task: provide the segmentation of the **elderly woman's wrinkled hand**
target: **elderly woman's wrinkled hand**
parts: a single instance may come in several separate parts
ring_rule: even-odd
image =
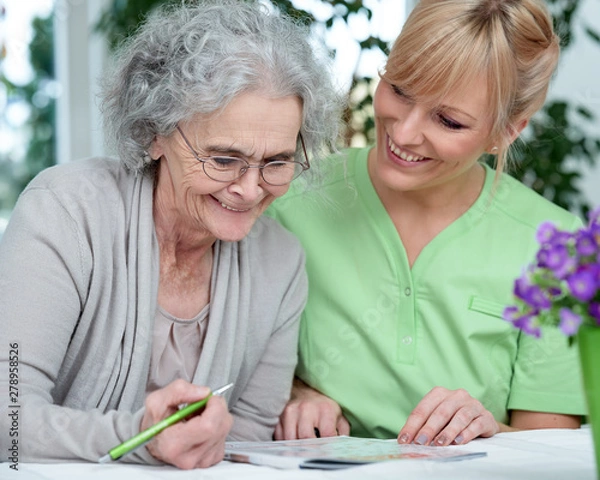
[[[202,468],[211,466],[222,460],[224,456],[225,440],[233,424],[233,419],[228,410],[226,402],[222,397],[212,396],[201,413],[167,428],[154,438],[145,448],[157,459],[183,469]],[[167,386],[148,395],[145,404],[145,413],[141,423],[141,431],[151,426],[177,411],[178,405],[197,401],[209,395],[211,390],[207,387],[200,387],[182,380],[176,380]]]
[[[465,444],[478,437],[491,437],[500,431],[500,426],[491,413],[476,399],[463,389],[451,390],[441,387],[435,387],[422,399],[409,416],[406,423],[399,433],[398,442],[403,444],[412,443],[423,445],[446,446],[452,444]]]
[[[274,436],[276,440],[285,440],[306,438],[325,437],[340,435],[350,435],[350,425],[343,415],[340,406],[332,399],[311,388],[300,380],[295,378],[293,386],[291,398],[280,417]]]

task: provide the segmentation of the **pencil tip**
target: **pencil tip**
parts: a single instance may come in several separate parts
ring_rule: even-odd
[[[98,463],[107,463],[113,460],[112,459],[110,455],[111,454],[106,454],[98,460]]]
[[[214,391],[213,392],[214,395],[220,395],[234,386],[234,383],[232,382]]]

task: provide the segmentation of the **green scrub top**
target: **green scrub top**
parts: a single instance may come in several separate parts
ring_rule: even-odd
[[[268,212],[299,238],[307,254],[309,297],[301,322],[298,377],[338,402],[351,425],[352,436],[395,438],[416,405],[434,386],[464,390],[482,402],[498,421],[508,422],[508,411],[515,409],[570,414],[585,414],[585,408],[576,349],[569,347],[565,337],[555,329],[545,330],[541,339],[526,336],[501,318],[504,307],[512,302],[513,281],[533,258],[538,247],[534,236],[540,222],[551,220],[562,228],[577,229],[582,220],[543,198],[506,174],[494,189],[495,172],[487,166],[485,184],[480,196],[470,209],[439,234],[424,248],[410,269],[403,243],[371,183],[367,167],[368,148],[347,150],[341,157],[329,159],[331,169],[319,191],[292,190],[272,205]]]

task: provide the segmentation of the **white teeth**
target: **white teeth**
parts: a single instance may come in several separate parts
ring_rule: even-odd
[[[390,138],[388,136],[388,144],[391,151],[398,156],[404,160],[410,162],[417,162],[422,160],[426,157],[421,156],[411,155],[409,155],[402,151],[393,143],[392,142]]]
[[[222,202],[218,202],[222,205],[221,206],[228,210],[236,212],[244,212],[250,210],[248,209],[241,210],[233,208],[227,205]]]

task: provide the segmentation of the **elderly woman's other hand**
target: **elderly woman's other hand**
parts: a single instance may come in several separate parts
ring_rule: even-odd
[[[201,413],[186,420],[180,422],[166,429],[154,438],[146,447],[155,458],[183,469],[203,468],[211,466],[219,462],[223,459],[226,438],[233,424],[233,418],[228,411],[226,402],[222,397],[212,396]],[[141,424],[141,430],[146,429],[177,411],[178,405],[197,401],[209,395],[211,390],[207,387],[201,387],[182,380],[176,380],[167,386],[148,395],[145,404],[146,409]]]
[[[452,444],[465,444],[478,437],[491,437],[500,431],[500,426],[491,413],[476,399],[463,389],[451,390],[441,387],[435,387],[421,400],[409,416],[406,423],[399,433],[398,438],[399,443],[413,443],[424,445],[446,446]]]
[[[340,406],[332,399],[311,388],[296,377],[293,384],[291,398],[280,417],[274,436],[276,440],[286,440],[304,438],[327,437],[339,435],[350,435],[350,425],[342,413]]]

